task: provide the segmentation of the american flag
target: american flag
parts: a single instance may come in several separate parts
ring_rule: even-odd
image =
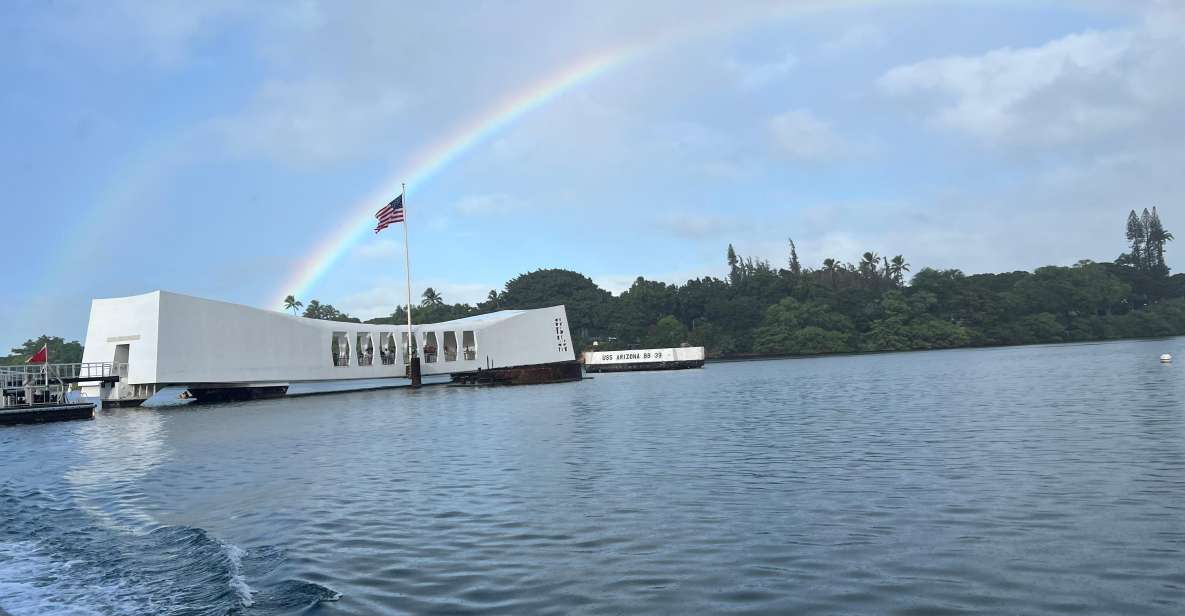
[[[377,212],[374,217],[379,221],[374,231],[376,234],[392,224],[404,221],[403,195],[401,194]]]

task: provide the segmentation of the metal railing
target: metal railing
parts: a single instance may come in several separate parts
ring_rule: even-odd
[[[11,366],[0,366],[0,406],[8,407],[45,403],[64,402],[68,384],[85,382],[112,381],[126,381],[128,374],[128,363],[89,362],[87,363],[47,364],[27,364]]]

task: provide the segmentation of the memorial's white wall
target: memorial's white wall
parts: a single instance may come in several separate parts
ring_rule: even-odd
[[[129,380],[133,384],[256,383],[406,377],[406,348],[399,348],[394,364],[383,365],[379,348],[385,332],[401,340],[407,326],[345,323],[304,318],[256,308],[161,291],[138,296],[93,300],[84,361],[114,361],[117,344],[129,344]],[[533,310],[500,312],[443,323],[412,326],[422,352],[429,330],[437,335],[436,361],[428,363],[421,352],[423,374],[437,374],[574,360],[564,306]],[[345,333],[350,345],[348,365],[336,366],[331,350],[334,333]],[[371,366],[358,365],[357,342],[359,333],[369,333],[374,349]],[[452,331],[457,343],[456,361],[446,361],[444,350],[445,333]],[[472,332],[475,342],[474,359],[465,359],[465,332]]]

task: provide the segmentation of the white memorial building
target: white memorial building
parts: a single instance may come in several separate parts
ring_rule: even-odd
[[[185,386],[199,398],[236,399],[282,395],[293,382],[408,377],[409,354],[407,325],[375,325],[321,320],[156,290],[139,296],[92,300],[83,361],[126,363],[126,382],[117,383],[118,391],[86,392],[104,397],[146,398],[164,386]],[[441,323],[412,325],[412,337],[424,375],[453,374],[454,380],[472,382],[531,383],[580,379],[580,370],[571,344],[565,307],[561,306],[529,310],[508,310]]]

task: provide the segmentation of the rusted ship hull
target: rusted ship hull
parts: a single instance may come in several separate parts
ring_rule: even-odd
[[[505,367],[451,374],[452,385],[527,385],[578,381],[583,377],[579,361],[565,361],[534,365]]]
[[[590,364],[585,366],[585,371],[591,373],[671,370],[702,368],[705,360],[700,360],[675,361],[636,363]]]

